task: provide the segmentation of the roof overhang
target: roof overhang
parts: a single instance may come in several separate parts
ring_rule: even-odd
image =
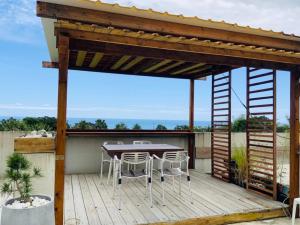
[[[196,17],[184,17],[184,16],[138,9],[134,7],[123,7],[116,4],[108,4],[97,1],[83,0],[45,0],[37,2],[37,14],[41,17],[52,63],[58,63],[57,38],[57,33],[67,34],[74,41],[70,41],[78,48],[73,51],[73,69],[91,70],[90,66],[86,68],[76,66],[79,57],[90,56],[90,61],[85,63],[90,65],[95,56],[99,56],[101,48],[114,49],[114,45],[120,45],[129,51],[133,46],[137,49],[143,47],[146,55],[128,55],[127,63],[140,60],[132,57],[145,57],[152,58],[149,52],[159,49],[164,56],[160,61],[156,62],[154,56],[154,61],[143,71],[151,71],[140,75],[151,75],[156,67],[167,67],[180,62],[180,57],[172,59],[167,57],[171,51],[179,55],[185,55],[185,67],[191,67],[191,73],[194,65],[201,72],[201,76],[205,76],[214,71],[222,72],[224,70],[242,66],[255,66],[264,68],[288,69],[294,65],[300,65],[300,38],[294,35],[288,35],[283,33],[239,26],[239,25],[200,19]],[[96,71],[106,72],[127,73],[123,70],[115,71],[111,69],[104,71],[101,65]],[[90,48],[85,50],[83,46],[90,46],[93,41],[93,46],[98,45],[98,52]],[[202,70],[196,65],[203,62],[203,66],[210,67],[210,71]],[[124,60],[125,52],[120,52],[119,58],[113,58],[110,60]],[[171,70],[166,74],[155,74],[169,77],[175,70]],[[75,42],[86,43],[79,48]],[[177,70],[186,71],[182,64]],[[186,78],[197,79],[197,75]],[[113,62],[110,68],[114,66],[117,62]],[[198,61],[188,60],[198,58]],[[192,57],[186,57],[189,53]],[[142,54],[143,49],[139,49]]]

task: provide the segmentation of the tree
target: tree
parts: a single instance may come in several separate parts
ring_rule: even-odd
[[[126,125],[122,122],[117,124],[116,123],[115,129],[120,130],[124,130],[128,129]]]
[[[189,126],[187,125],[178,125],[173,129],[178,130],[189,130]]]
[[[105,120],[97,119],[95,122],[95,128],[97,129],[104,130],[102,129],[107,129],[108,127]]]
[[[6,174],[7,182],[3,183],[1,187],[1,193],[12,194],[16,192],[18,192],[20,196],[21,202],[32,202],[31,198],[30,198],[32,190],[32,183],[31,179],[35,177],[42,177],[41,172],[39,168],[33,168],[32,173],[29,170],[31,169],[31,165],[29,161],[22,155],[17,153],[14,153],[8,157],[7,164]]]
[[[140,125],[139,124],[135,124],[132,129],[135,130],[141,130],[142,129]]]
[[[163,126],[165,125],[159,124],[158,124],[156,128],[156,130],[167,130],[167,127]]]
[[[85,130],[90,129],[94,129],[95,127],[95,125],[93,123],[85,121],[86,120],[81,120],[80,122],[76,123],[75,124],[72,128]]]
[[[244,115],[241,116],[234,120],[234,122],[232,124],[232,129],[231,127],[232,132],[245,132],[246,130],[246,120]]]
[[[22,121],[15,119],[11,117],[8,119],[3,119],[1,122],[0,129],[3,131],[13,131],[26,130],[23,128],[25,128],[23,123],[22,122]]]

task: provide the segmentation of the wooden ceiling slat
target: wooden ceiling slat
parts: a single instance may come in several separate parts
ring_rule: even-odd
[[[199,63],[194,65],[193,65],[183,69],[179,70],[170,74],[175,75],[181,74],[188,71],[201,67],[207,64],[203,63]]]
[[[167,66],[163,68],[159,69],[161,70],[156,71],[156,73],[161,73],[169,70],[181,65],[185,63],[185,61],[179,61],[175,63]]]
[[[77,56],[76,62],[76,66],[82,66],[87,53],[87,51],[78,51]]]
[[[212,68],[212,66],[208,65],[210,66],[206,65],[208,66],[204,66],[198,69],[193,70],[186,73],[187,74],[192,74],[204,71],[205,70]]]
[[[122,56],[111,68],[112,70],[116,70],[120,68],[123,64],[129,60],[131,56],[125,55],[126,56]]]
[[[162,61],[144,70],[143,72],[148,73],[153,71],[171,62],[172,62],[172,60],[166,59]]]
[[[97,67],[97,66],[103,57],[105,55],[102,53],[99,52],[95,53],[95,54],[89,66],[89,67],[93,68]]]
[[[135,58],[126,65],[121,68],[122,71],[124,71],[128,70],[143,60],[145,57],[139,56]]]

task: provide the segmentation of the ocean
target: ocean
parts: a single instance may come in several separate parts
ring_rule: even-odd
[[[168,129],[173,129],[178,125],[188,125],[188,120],[165,120],[145,119],[129,119],[109,118],[104,118],[107,124],[109,129],[111,129],[115,128],[116,124],[123,122],[130,130],[135,124],[139,124],[142,128],[143,129],[155,129],[158,124],[164,125]],[[88,122],[94,122],[99,118],[68,118],[67,120],[70,125],[75,125],[73,124],[80,122],[78,121],[84,120]],[[195,121],[195,126],[200,126],[205,127],[210,126],[210,121]],[[7,116],[0,116],[0,120],[10,118]],[[17,119],[21,119],[24,117],[13,117]]]

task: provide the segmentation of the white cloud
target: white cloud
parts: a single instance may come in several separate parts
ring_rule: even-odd
[[[36,17],[35,8],[36,1],[32,0],[0,0],[0,15],[1,13],[0,22],[0,38],[1,40],[17,42],[22,43],[28,43],[33,44],[37,44],[42,32],[41,28],[40,19]]]

